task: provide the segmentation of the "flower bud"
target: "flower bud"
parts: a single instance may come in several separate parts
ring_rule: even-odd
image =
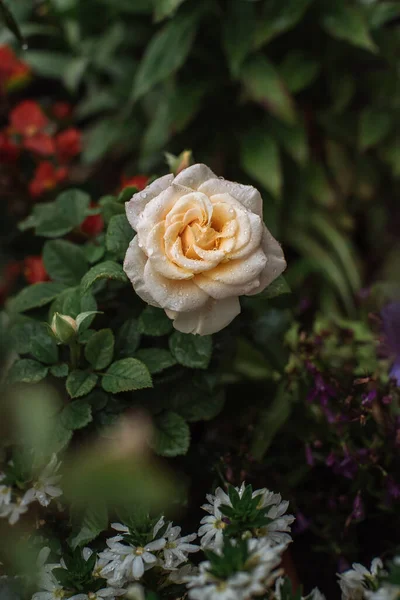
[[[176,156],[170,153],[166,152],[165,154],[166,160],[169,166],[170,170],[174,175],[178,175],[182,171],[188,167],[193,164],[192,150],[184,150],[180,155]]]
[[[76,335],[78,330],[78,326],[75,320],[70,316],[61,314],[57,312],[53,316],[51,327],[52,330],[59,343],[68,344]]]

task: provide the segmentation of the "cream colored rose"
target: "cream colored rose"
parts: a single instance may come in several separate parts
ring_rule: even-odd
[[[163,308],[178,331],[203,335],[215,333],[229,324],[240,312],[239,296],[258,294],[285,270],[286,264],[281,247],[265,226],[262,219],[262,198],[255,188],[220,179],[204,164],[196,164],[186,169],[176,176],[167,175],[156,180],[143,191],[134,195],[126,205],[127,219],[137,234],[129,245],[123,266],[137,294],[150,305]]]

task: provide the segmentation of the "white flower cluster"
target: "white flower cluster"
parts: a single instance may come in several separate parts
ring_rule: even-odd
[[[371,564],[370,570],[358,563],[354,563],[351,569],[339,575],[339,583],[342,593],[342,600],[395,600],[400,597],[400,579],[398,584],[385,581],[387,574],[383,567],[383,563],[379,558],[375,558]],[[393,559],[393,565],[397,570],[400,566],[400,555]],[[382,581],[378,580],[382,577]]]
[[[293,515],[285,515],[289,504],[288,500],[283,502],[280,494],[274,493],[265,488],[253,491],[252,497],[260,497],[258,508],[262,509],[269,508],[267,515],[270,520],[269,524],[261,529],[258,533],[258,537],[262,537],[272,543],[279,544],[283,543],[287,544],[291,541],[290,530],[290,526],[295,519]],[[205,549],[217,549],[221,547],[223,539],[223,531],[227,524],[227,520],[222,514],[220,509],[221,505],[225,505],[232,506],[229,496],[219,487],[215,490],[215,495],[209,494],[206,497],[208,503],[201,506],[201,508],[210,514],[201,520],[198,534],[201,539],[201,546]],[[241,488],[236,488],[241,498],[245,489],[245,483],[242,483]]]
[[[16,494],[11,486],[1,482],[5,480],[7,475],[0,473],[0,517],[7,518],[10,525],[14,525],[19,520],[20,516],[28,511],[28,505],[35,501],[39,502],[43,507],[47,507],[53,499],[62,495],[62,491],[57,485],[61,478],[57,473],[61,463],[57,461],[57,457],[54,453],[49,463],[39,475],[36,480],[31,482],[32,486],[22,495]]]

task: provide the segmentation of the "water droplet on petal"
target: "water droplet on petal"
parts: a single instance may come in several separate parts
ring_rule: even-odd
[[[22,45],[22,50],[24,50],[24,51],[28,50],[28,45],[25,41]]]
[[[154,254],[154,249],[150,248],[148,251],[148,255],[151,256]]]

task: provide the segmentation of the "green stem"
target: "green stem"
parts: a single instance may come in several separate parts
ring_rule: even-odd
[[[79,365],[80,356],[81,350],[80,346],[77,340],[73,340],[69,345],[70,351],[70,356],[72,369],[77,369]]]

